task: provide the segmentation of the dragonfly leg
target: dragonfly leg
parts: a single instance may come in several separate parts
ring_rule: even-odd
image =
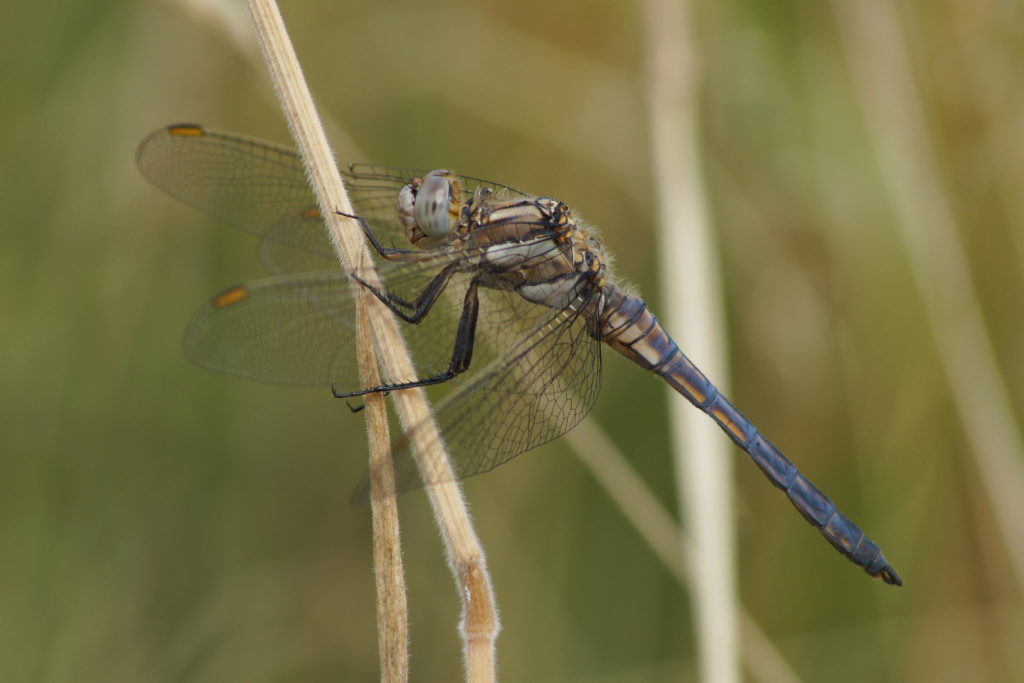
[[[384,392],[428,386],[448,381],[469,368],[473,352],[479,309],[478,280],[474,279],[470,283],[465,296],[463,309],[458,325],[452,356],[447,370],[439,374],[418,379],[410,382],[385,384],[352,392],[339,392],[332,387],[332,394],[337,398],[347,398],[371,393]]]
[[[364,217],[360,215],[349,214],[337,211],[338,215],[355,220],[360,226],[372,246],[377,253],[386,259],[393,260],[407,260],[409,256],[415,255],[418,256],[424,253],[420,250],[409,250],[383,246],[375,235]]]
[[[458,263],[453,262],[441,270],[412,302],[407,301],[390,292],[381,290],[353,274],[351,278],[367,289],[396,315],[406,322],[417,324],[427,315],[457,270]],[[411,314],[402,309],[411,309]]]
[[[353,405],[348,401],[346,399],[346,404],[349,409],[351,413],[355,414],[361,412],[365,409],[365,403],[361,403],[358,405]],[[390,392],[384,392],[382,396],[388,396]]]

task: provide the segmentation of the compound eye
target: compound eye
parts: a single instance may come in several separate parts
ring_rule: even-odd
[[[457,202],[453,196],[453,189],[445,171],[433,171],[425,176],[423,183],[416,195],[414,207],[416,222],[427,237],[434,238],[446,237],[457,225],[458,211],[451,213],[452,204]]]

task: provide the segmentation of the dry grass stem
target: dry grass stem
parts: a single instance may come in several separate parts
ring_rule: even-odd
[[[873,146],[911,266],[940,355],[954,403],[958,411],[1020,590],[1024,588],[1024,444],[984,318],[980,300],[970,275],[953,209],[940,177],[928,137],[927,120],[918,97],[896,6],[877,0],[833,3]]]
[[[709,220],[700,163],[697,97],[699,69],[690,28],[688,3],[671,0],[648,0],[646,6],[648,57],[648,109],[650,120],[650,143],[660,243],[663,307],[667,330],[685,341],[688,353],[723,390],[727,392],[726,345],[716,249]],[[725,441],[712,423],[673,393],[669,400],[680,506],[695,543],[693,588],[701,680],[710,683],[731,683],[740,679],[737,627],[731,464]]]
[[[408,615],[394,472],[385,398],[378,394],[368,394],[364,399],[370,457],[371,494],[370,499],[372,519],[374,568],[381,681],[385,683],[403,683],[408,680]],[[380,376],[369,330],[369,323],[366,308],[372,297],[361,287],[358,293],[357,348],[361,380],[368,386],[380,385]]]
[[[311,183],[328,226],[329,236],[343,266],[347,269],[372,262],[356,222],[338,216],[336,212],[353,213],[352,209],[279,12],[273,0],[249,0],[261,47],[283,110],[307,169]],[[483,551],[473,529],[461,490],[454,476],[441,475],[441,483],[429,485],[427,491],[445,545],[448,562],[455,578],[463,609],[461,625],[467,678],[472,683],[495,680],[494,643],[499,628],[493,594]],[[394,391],[393,398],[403,426],[409,430],[412,453],[421,469],[433,472],[451,472],[450,464],[423,390]],[[365,308],[377,357],[389,377],[410,377],[416,374],[394,318],[384,306],[375,301]],[[371,269],[361,271],[361,276],[375,284],[375,273]]]

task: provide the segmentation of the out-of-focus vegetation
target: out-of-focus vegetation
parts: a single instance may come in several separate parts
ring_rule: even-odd
[[[260,274],[253,242],[168,199],[141,180],[132,163],[135,144],[154,127],[185,119],[283,142],[288,140],[240,7],[237,35],[199,3],[8,3],[0,21],[4,57],[0,184],[0,681],[373,681],[376,659],[368,512],[346,502],[367,460],[362,421],[324,391],[272,389],[210,374],[185,364],[178,347],[190,311],[220,288]],[[1024,679],[1022,598],[964,434],[871,148],[836,14],[828,3],[729,1],[698,3],[696,19],[703,73],[704,158],[726,285],[736,403],[882,546],[907,583],[900,591],[870,580],[828,548],[737,450],[741,594],[747,609],[804,681],[1007,681]],[[657,312],[658,296],[643,81],[644,40],[640,7],[623,2],[525,2],[287,2],[283,10],[320,107],[335,127],[338,158],[421,167],[445,167],[560,198],[600,227],[621,276],[635,283]],[[694,651],[688,598],[573,457],[558,441],[466,485],[503,609],[498,665],[505,681],[692,681]],[[1024,160],[1024,7],[1010,0],[947,0],[898,4],[935,161],[1017,419],[1024,394],[1024,196],[1019,187]],[[423,496],[402,498],[415,680],[458,680],[457,602]],[[663,388],[655,378],[609,354],[596,418],[668,505],[672,502]]]

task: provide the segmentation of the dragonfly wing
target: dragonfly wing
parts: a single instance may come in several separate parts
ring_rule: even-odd
[[[195,313],[186,329],[183,346],[186,358],[207,369],[272,384],[325,386],[335,383],[341,386],[352,386],[357,378],[353,328],[354,304],[349,283],[339,270],[255,281],[233,287],[215,296]]]
[[[239,135],[204,128],[188,123],[158,129],[144,139],[136,152],[136,162],[143,176],[166,193],[229,225],[263,238],[260,257],[271,272],[278,273],[326,269],[337,260],[325,232],[316,200],[308,184],[301,158],[293,149]],[[356,213],[365,217],[385,246],[407,246],[407,239],[397,216],[397,199],[400,191],[412,178],[424,176],[425,171],[355,163],[341,171]],[[467,199],[477,188],[489,188],[497,199],[526,195],[501,184],[458,175]]]
[[[283,274],[324,270],[332,267],[340,268],[337,255],[330,242],[320,210],[313,206],[283,216],[267,230],[259,244],[259,257],[261,262],[270,273]]]
[[[316,206],[316,202],[307,182],[301,160],[292,150],[236,135],[207,130],[197,126],[181,125],[166,127],[153,132],[142,141],[136,153],[136,162],[144,177],[171,196],[233,227],[261,236],[283,218]]]

